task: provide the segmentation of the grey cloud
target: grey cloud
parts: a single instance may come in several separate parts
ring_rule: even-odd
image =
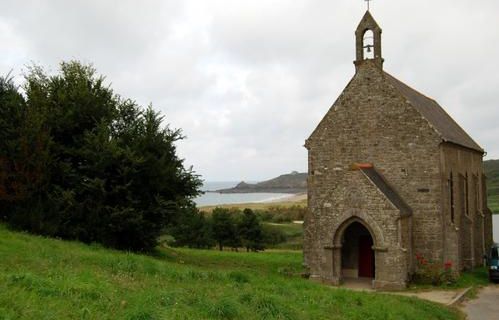
[[[14,67],[17,72],[32,60],[53,69],[60,60],[74,58],[93,63],[107,78],[117,92],[144,105],[150,103],[163,112],[173,127],[180,127],[189,138],[178,145],[181,155],[207,180],[265,179],[292,170],[306,170],[306,151],[302,145],[354,73],[354,31],[366,8],[363,1],[331,0],[262,0],[248,1],[220,0],[152,1],[54,1],[4,2],[0,4],[0,40],[4,45],[0,55],[0,72],[4,74]],[[499,133],[497,109],[499,78],[496,74],[499,67],[499,43],[490,39],[499,39],[499,3],[494,0],[483,0],[479,3],[464,0],[418,1],[386,0],[372,2],[373,13],[383,29],[383,49],[386,70],[415,88],[439,101],[454,118],[488,151],[488,158],[499,158],[499,146],[494,142]]]

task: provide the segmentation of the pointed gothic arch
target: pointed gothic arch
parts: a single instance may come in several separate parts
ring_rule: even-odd
[[[362,219],[358,217],[353,217],[343,222],[336,231],[334,241],[341,250],[339,257],[340,260],[338,265],[340,268],[341,278],[370,278],[374,279],[376,274],[375,270],[376,262],[375,251],[377,240],[372,228]]]

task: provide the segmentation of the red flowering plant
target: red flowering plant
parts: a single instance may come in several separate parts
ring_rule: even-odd
[[[430,284],[435,286],[446,285],[450,285],[456,282],[458,278],[458,274],[453,268],[453,264],[450,260],[443,263],[439,263],[426,259],[422,254],[416,254],[417,268],[413,278],[413,282],[420,284]]]

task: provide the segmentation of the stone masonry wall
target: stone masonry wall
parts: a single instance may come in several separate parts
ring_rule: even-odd
[[[455,262],[462,269],[470,269],[483,264],[483,256],[489,245],[488,236],[491,232],[490,215],[486,207],[486,190],[484,190],[482,153],[449,143],[443,143],[441,147],[442,167],[441,179],[443,192],[442,203],[444,222],[444,231],[443,235],[445,252],[446,252],[444,259]],[[452,171],[454,185],[453,189],[454,199],[454,218],[452,219],[450,187],[450,175]]]
[[[309,212],[305,220],[304,249],[305,262],[310,269],[312,276],[326,278],[331,276],[323,263],[328,255],[334,256],[334,250],[324,251],[324,245],[332,241],[332,225],[338,221],[338,217],[348,214],[348,208],[355,207],[355,199],[341,201],[331,196],[331,189],[348,187],[354,194],[358,184],[354,178],[360,172],[350,173],[349,168],[354,163],[372,163],[413,210],[412,223],[404,222],[404,226],[412,225],[412,235],[406,235],[412,243],[413,252],[422,254],[431,259],[439,260],[443,259],[443,240],[442,236],[440,154],[439,150],[440,138],[425,119],[385,80],[382,71],[368,60],[359,66],[356,74],[306,143],[309,153]],[[396,214],[388,218],[382,218],[380,223],[383,236],[387,239],[397,239]],[[367,215],[373,219],[383,214],[383,210],[366,210],[371,207],[367,205],[356,213]],[[376,251],[376,259],[400,259],[400,255],[389,251]],[[406,274],[413,269],[412,257],[406,252]],[[376,279],[380,281],[378,271],[383,273],[383,266],[377,264]],[[400,282],[407,278],[397,273]],[[389,278],[389,271],[382,276]],[[326,209],[326,203],[331,205]]]
[[[411,231],[407,229],[399,230],[400,212],[377,188],[360,170],[345,170],[337,174],[337,186],[329,190],[326,198],[335,200],[322,202],[317,222],[317,231],[319,235],[323,235],[319,240],[319,249],[322,253],[320,263],[311,268],[312,274],[319,274],[323,280],[333,283],[341,281],[344,264],[341,260],[341,250],[344,244],[344,232],[352,222],[361,222],[370,232],[374,242],[375,262],[375,286],[380,287],[389,286],[399,288],[404,286],[407,274],[406,266],[407,260],[406,254],[408,243],[403,243],[402,234],[406,235]]]

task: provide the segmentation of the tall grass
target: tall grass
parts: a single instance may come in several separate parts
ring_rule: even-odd
[[[258,253],[243,253],[164,248],[158,250],[155,256],[147,256],[108,250],[98,246],[87,246],[79,243],[62,241],[8,231],[4,226],[0,225],[0,319],[127,319],[131,320],[152,319],[396,319],[457,319],[456,313],[441,306],[411,298],[347,291],[316,284],[298,277],[285,276],[280,270],[301,271],[302,255],[297,251],[278,251]]]

